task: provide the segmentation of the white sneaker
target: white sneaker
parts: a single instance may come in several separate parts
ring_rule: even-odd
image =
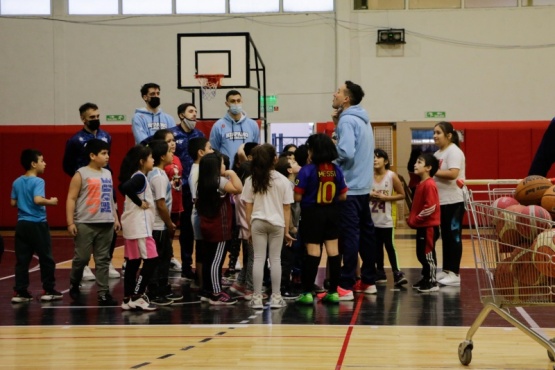
[[[136,309],[146,311],[153,311],[157,309],[156,305],[151,304],[147,296],[146,295],[142,295],[142,296],[135,300],[132,299],[128,302],[128,306],[133,309]]]
[[[170,263],[170,271],[173,272],[181,272],[182,270],[182,266],[180,262],[174,257],[172,257]]]
[[[254,294],[253,293],[252,298],[249,302],[249,306],[254,309],[263,309],[264,307],[261,294]]]
[[[438,281],[445,278],[447,275],[447,273],[443,271],[441,271],[436,273],[436,281]]]
[[[87,266],[85,266],[83,273],[83,275],[82,280],[87,281],[92,281],[96,280],[96,278],[94,274],[92,273],[91,269]]]
[[[110,263],[109,266],[109,278],[114,279],[119,279],[121,276],[119,272],[115,269],[112,263]]]
[[[270,307],[273,308],[280,308],[285,307],[288,305],[287,304],[281,295],[282,294],[275,294],[275,293],[271,295],[270,303]]]
[[[448,271],[443,279],[438,280],[438,283],[442,285],[451,286],[460,286],[460,276],[450,271]]]

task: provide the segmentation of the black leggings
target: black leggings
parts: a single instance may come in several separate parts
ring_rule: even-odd
[[[133,295],[141,295],[145,292],[147,285],[150,281],[153,273],[158,263],[158,257],[148,259],[131,259],[127,261],[124,276],[124,297],[129,297]],[[143,262],[143,266],[137,278],[137,275],[142,260]]]
[[[441,225],[440,223],[443,257],[443,270],[459,274],[460,270],[460,263],[462,256],[462,221],[465,211],[463,202],[445,205],[441,205]]]
[[[394,228],[385,228],[375,227],[376,243],[377,247],[376,252],[376,266],[378,271],[384,271],[384,246],[387,253],[390,264],[393,272],[397,272],[400,270],[398,265],[397,256],[393,240]]]

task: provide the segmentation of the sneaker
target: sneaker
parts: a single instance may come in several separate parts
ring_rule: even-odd
[[[60,300],[63,298],[63,294],[53,289],[46,291],[44,291],[41,297],[41,301],[49,301]]]
[[[182,266],[180,262],[174,257],[172,257],[170,261],[170,272],[181,272],[182,270]]]
[[[383,284],[387,283],[387,277],[384,270],[378,270],[377,272],[376,283]]]
[[[447,272],[445,271],[441,271],[436,273],[436,281],[437,281],[441,280],[447,276]]]
[[[172,292],[166,295],[165,297],[170,300],[173,301],[177,301],[183,299],[183,295],[179,293],[177,293],[172,291]]]
[[[434,292],[439,291],[439,287],[438,287],[437,283],[429,281],[425,281],[427,282],[423,282],[418,289],[418,292],[425,293]]]
[[[150,301],[150,303],[159,306],[167,306],[172,304],[173,302],[173,301],[164,296],[155,296],[157,297],[153,297]]]
[[[285,291],[281,294],[283,298],[283,299],[288,300],[294,300],[298,298],[299,296],[300,295],[296,293],[291,291]]]
[[[340,300],[339,293],[335,292],[333,293],[328,293],[323,297],[322,301],[325,303],[332,303],[334,304],[339,303]]]
[[[316,294],[320,293],[324,293],[328,291],[322,287],[319,286],[315,284],[313,286],[313,292]]]
[[[85,266],[83,273],[82,280],[87,281],[92,281],[96,280],[96,278],[89,267],[90,266]]]
[[[69,294],[72,300],[78,300],[80,296],[80,289],[78,284],[72,284],[71,286],[70,284]]]
[[[230,291],[238,295],[239,296],[244,297],[247,291],[245,286],[239,283],[235,282],[231,285],[230,290]],[[252,292],[251,293],[252,295]]]
[[[263,309],[264,307],[262,296],[261,294],[254,294],[253,293],[252,298],[249,303],[249,307],[253,308],[254,309]]]
[[[275,293],[271,295],[270,302],[270,307],[273,308],[279,308],[286,307],[287,305],[281,294],[277,294]]]
[[[199,298],[201,302],[209,302],[209,301],[211,294],[209,292],[203,291],[199,291],[198,294],[198,298]]]
[[[196,277],[195,273],[194,273],[190,268],[183,271],[182,272],[181,277],[183,281],[194,281]]]
[[[221,282],[222,286],[229,287],[232,285],[235,280],[234,278],[233,280],[227,277],[222,277],[222,278]]]
[[[130,298],[124,298],[122,302],[121,307],[123,310],[127,311],[132,309],[129,304],[130,300]]]
[[[344,289],[338,286],[337,288],[337,292],[339,297],[339,301],[353,301],[354,299],[353,291],[346,289]]]
[[[353,286],[353,291],[356,292],[367,294],[376,294],[377,290],[376,285],[368,284],[363,283],[361,279]]]
[[[130,308],[146,311],[153,311],[157,309],[156,305],[151,304],[147,296],[145,295],[141,295],[143,296],[136,296],[130,300],[128,304]]]
[[[109,278],[112,279],[118,279],[121,277],[120,273],[116,270],[112,263],[110,263],[109,266]]]
[[[438,279],[437,282],[442,285],[451,286],[460,286],[460,276],[450,271],[448,271],[443,279]]]
[[[14,303],[19,303],[32,301],[33,297],[27,290],[23,291],[15,291],[13,297],[11,298],[11,302]]]
[[[408,281],[405,277],[403,272],[401,271],[397,271],[399,272],[394,272],[394,285],[399,287],[408,283]]]
[[[210,298],[209,299],[209,303],[212,305],[232,305],[237,303],[237,299],[231,297],[226,293],[222,291],[216,294],[211,294]]]
[[[113,298],[110,293],[104,293],[106,294],[99,295],[98,298],[98,302],[99,306],[117,306],[118,304],[119,303],[115,300]]]
[[[417,289],[425,283],[425,279],[423,278],[420,279],[420,280],[412,285],[412,288]]]
[[[309,305],[313,303],[314,299],[312,293],[310,292],[306,293],[303,293],[296,299],[296,303]]]

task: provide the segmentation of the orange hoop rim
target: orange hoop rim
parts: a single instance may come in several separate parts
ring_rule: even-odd
[[[201,79],[206,79],[206,82],[214,85],[214,84],[218,87],[220,86],[221,80],[224,76],[223,74],[195,74],[195,79],[199,80],[199,83]]]

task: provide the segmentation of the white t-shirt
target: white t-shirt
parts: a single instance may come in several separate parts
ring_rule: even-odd
[[[270,185],[265,194],[258,193],[254,194],[252,184],[252,177],[247,178],[244,185],[241,199],[247,203],[253,203],[253,209],[250,222],[257,219],[266,221],[275,226],[285,227],[285,223],[283,209],[283,205],[294,203],[293,192],[290,181],[284,176],[273,169],[270,174]]]
[[[372,214],[372,220],[375,226],[375,227],[386,228],[390,228],[394,227],[394,210],[396,207],[396,201],[393,202],[389,201],[382,201],[374,199],[370,201],[370,207]],[[394,193],[393,180],[393,172],[388,169],[380,182],[374,181],[372,186],[372,190],[383,194],[390,197]]]
[[[459,169],[458,177],[454,180],[441,179],[434,175],[434,179],[436,183],[439,195],[440,205],[459,203],[464,201],[462,189],[455,183],[457,179],[465,179],[465,156],[461,149],[455,144],[450,144],[444,151],[439,150],[434,153],[434,155],[439,161],[439,170]]]
[[[190,171],[188,179],[188,183],[192,196],[193,202],[197,197],[197,188],[198,184],[199,168],[199,164],[197,163],[193,163]]]
[[[171,213],[172,201],[171,185],[166,173],[156,166],[153,170],[148,173],[148,178],[152,192],[155,203],[157,200],[164,199],[169,213],[170,211]],[[166,226],[159,213],[155,205],[155,216],[153,230],[165,230]]]

